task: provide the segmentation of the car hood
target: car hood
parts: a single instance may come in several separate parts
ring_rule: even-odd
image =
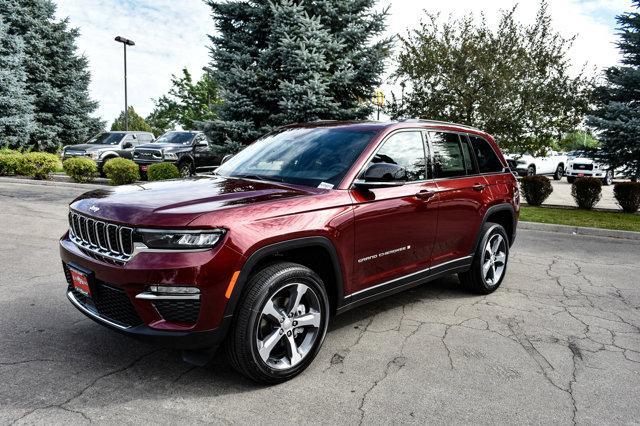
[[[100,144],[80,144],[67,146],[65,148],[66,151],[83,151],[87,152],[103,150],[115,150],[120,148],[116,145]]]
[[[315,194],[320,190],[263,181],[258,181],[217,176],[209,177],[202,176],[184,180],[174,180],[93,190],[82,195],[71,203],[71,208],[79,212],[108,221],[118,222],[134,226],[165,227],[177,227],[186,226],[202,214],[259,203],[273,202],[289,198]]]

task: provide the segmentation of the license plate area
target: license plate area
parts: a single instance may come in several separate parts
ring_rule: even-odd
[[[141,165],[140,168],[142,172],[147,172],[148,168],[148,165]]]
[[[69,265],[68,264],[68,268],[71,275],[72,285],[75,290],[81,294],[87,297],[91,298],[92,296],[90,281],[90,274],[79,270]]]
[[[578,177],[584,177],[584,173],[578,173]]]

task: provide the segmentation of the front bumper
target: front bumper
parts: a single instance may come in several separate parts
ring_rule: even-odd
[[[94,321],[113,330],[167,347],[182,349],[204,349],[216,347],[225,337],[230,317],[225,318],[224,313],[227,303],[225,293],[234,271],[241,267],[243,257],[223,244],[213,249],[202,252],[182,253],[176,252],[160,253],[156,252],[140,253],[123,264],[108,263],[108,259],[97,259],[68,239],[66,234],[60,241],[60,252],[67,279],[66,295],[72,305]],[[147,293],[149,285],[165,285],[194,286],[200,288],[200,297],[195,305],[186,300],[163,300],[163,306],[156,300],[136,297]],[[87,298],[72,288],[69,266],[86,273],[90,277],[92,298]]]
[[[570,170],[565,171],[565,176],[570,177],[585,177],[606,178],[606,170]]]

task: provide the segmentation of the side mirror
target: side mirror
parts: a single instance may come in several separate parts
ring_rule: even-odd
[[[407,180],[407,176],[406,169],[396,164],[386,163],[372,163],[364,172],[363,178],[355,181],[354,184],[357,187],[366,189],[375,188],[382,188],[400,186],[404,185]]]
[[[127,141],[125,142],[124,142],[122,146],[124,150],[125,149],[128,149],[133,147],[133,146],[132,142]]]
[[[235,155],[232,154],[229,154],[225,155],[222,159],[221,164],[223,164],[229,160]]]

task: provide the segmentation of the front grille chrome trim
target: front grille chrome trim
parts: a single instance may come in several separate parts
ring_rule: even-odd
[[[95,312],[85,307],[81,302],[77,300],[72,291],[67,291],[67,296],[74,306],[81,311],[86,315],[96,320],[117,328],[122,330],[126,330],[130,328],[130,326],[126,326],[109,320]]]
[[[83,249],[102,257],[118,262],[126,262],[134,255],[133,228],[121,226],[82,215],[72,210],[69,215],[69,222],[70,228],[69,239]],[[132,247],[128,252],[123,249],[124,247]]]

